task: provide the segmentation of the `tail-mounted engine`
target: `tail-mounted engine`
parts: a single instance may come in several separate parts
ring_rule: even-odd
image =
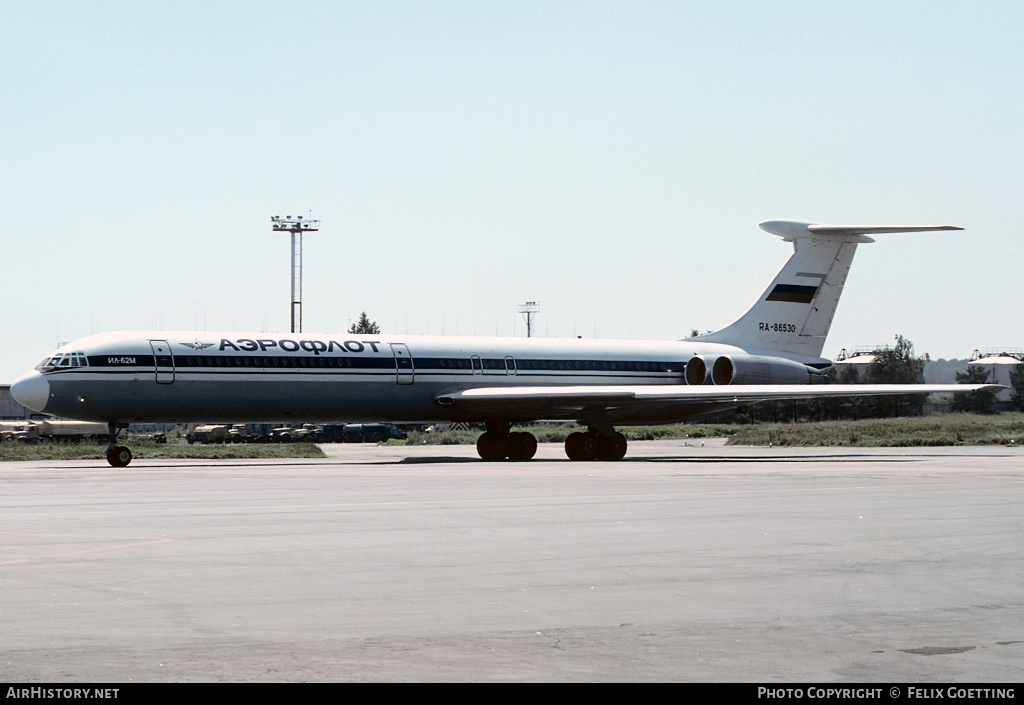
[[[723,355],[709,361],[701,357],[693,357],[686,363],[685,376],[687,384],[694,385],[708,384],[723,385],[735,384],[746,385],[789,384],[806,384],[811,382],[811,369],[800,363],[772,357],[745,355]]]

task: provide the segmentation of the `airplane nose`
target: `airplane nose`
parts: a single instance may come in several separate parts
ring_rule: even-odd
[[[13,383],[10,390],[13,398],[22,405],[36,412],[43,412],[49,399],[49,384],[46,378],[37,371],[33,370],[23,375]]]

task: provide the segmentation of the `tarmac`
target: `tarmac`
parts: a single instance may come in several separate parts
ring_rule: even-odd
[[[134,460],[128,468],[114,470],[102,460],[0,463],[0,681],[8,683],[427,681],[649,681],[803,683],[1018,683],[1024,667],[1024,450],[1002,447],[902,449],[738,448],[694,440],[632,443],[626,461],[568,463],[560,446],[543,444],[529,463],[484,463],[471,447],[330,445],[319,460]]]

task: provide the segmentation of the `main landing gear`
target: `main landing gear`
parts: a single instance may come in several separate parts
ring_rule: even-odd
[[[477,439],[477,452],[484,461],[501,461],[506,459],[516,462],[531,460],[537,451],[537,440],[532,434],[524,432],[510,432],[508,424],[498,424],[488,423],[486,431]]]
[[[507,459],[514,462],[526,461],[533,458],[537,449],[537,440],[532,434],[524,432],[510,432],[510,425],[506,423],[488,423],[486,431],[477,439],[477,452],[483,460],[493,462]],[[575,432],[569,435],[565,443],[565,453],[571,461],[619,461],[625,456],[628,444],[624,435],[611,429],[596,430],[592,429],[586,432]]]
[[[569,435],[565,443],[565,453],[571,461],[590,461],[594,460],[611,461],[621,460],[626,454],[628,444],[623,434],[612,431],[606,435],[594,430],[586,432],[575,432]]]
[[[127,424],[117,424],[112,422],[108,424],[109,436],[109,442],[107,447],[106,456],[108,463],[114,467],[124,467],[128,466],[132,459],[132,453],[130,449],[124,446],[118,446],[117,441],[118,431],[122,429],[127,429]]]

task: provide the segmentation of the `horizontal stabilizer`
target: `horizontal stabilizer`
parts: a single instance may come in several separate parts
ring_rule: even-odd
[[[837,225],[781,220],[773,220],[760,223],[760,227],[767,232],[782,237],[788,241],[819,236],[848,238],[856,242],[872,242],[866,235],[888,233],[963,230],[963,228],[947,225]]]

